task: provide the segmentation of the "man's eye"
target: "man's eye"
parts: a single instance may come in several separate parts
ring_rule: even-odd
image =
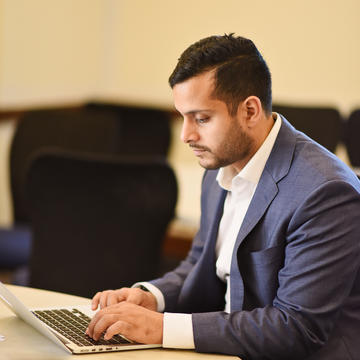
[[[204,122],[208,121],[209,118],[207,117],[203,117],[205,118],[197,118],[196,121],[201,124],[202,123],[206,123]]]

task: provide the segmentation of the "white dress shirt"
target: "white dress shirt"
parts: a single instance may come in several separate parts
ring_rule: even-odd
[[[227,290],[225,296],[225,311],[230,313],[230,274],[231,260],[236,239],[264,168],[272,149],[281,126],[281,119],[279,115],[275,113],[275,123],[262,145],[242,170],[238,174],[231,165],[220,169],[217,176],[217,181],[222,188],[228,191],[224,205],[224,210],[222,218],[220,222],[216,248],[217,261],[216,264],[216,272],[218,277],[227,284]],[[174,348],[191,349],[195,348],[193,335],[192,318],[192,314],[164,313],[163,330],[163,347]],[[147,283],[138,283],[133,286],[143,285],[156,296],[158,304],[158,311],[162,312],[165,308],[164,298],[161,292],[154,285]]]

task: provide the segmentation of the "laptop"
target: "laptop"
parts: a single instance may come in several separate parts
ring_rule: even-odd
[[[91,310],[90,305],[83,305],[45,308],[29,309],[3,284],[0,281],[0,299],[19,317],[24,321],[36,329],[52,341],[69,353],[76,354],[94,353],[127,350],[134,350],[161,347],[159,344],[142,344],[131,341],[120,335],[116,335],[112,339],[107,341],[102,336],[97,342],[85,334],[85,330],[88,324],[95,312]]]

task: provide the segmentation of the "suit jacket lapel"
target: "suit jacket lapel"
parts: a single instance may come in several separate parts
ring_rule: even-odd
[[[237,253],[240,245],[249,233],[259,221],[274,198],[278,191],[277,185],[268,173],[264,170],[257,188],[244,219],[237,238],[232,256],[230,275],[231,298],[230,303],[232,311],[242,309],[244,297],[244,287],[242,278],[239,269]]]
[[[272,178],[268,172],[264,170],[258,185],[255,193],[245,216],[237,238],[236,245],[236,249],[238,248],[243,240],[253,228],[259,221],[272,201],[275,197],[278,191],[277,185]]]
[[[236,245],[236,250],[244,239],[259,221],[278,192],[277,182],[281,180],[288,173],[292,160],[295,144],[294,128],[282,116],[282,125],[281,127],[273,148],[260,179],[254,195],[244,219],[237,238]]]
[[[205,221],[209,224],[211,224],[206,235],[206,238],[209,238],[205,246],[206,258],[211,254],[206,253],[210,251],[212,252],[211,256],[215,256],[215,248],[219,226],[220,221],[223,213],[224,202],[226,197],[227,192],[218,185],[217,181],[215,181],[212,186],[211,196],[211,200],[209,203],[209,208],[211,209],[208,213],[208,217]]]

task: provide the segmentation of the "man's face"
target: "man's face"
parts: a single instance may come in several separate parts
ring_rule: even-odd
[[[199,164],[206,169],[215,169],[232,164],[239,169],[243,167],[249,159],[251,155],[254,142],[250,135],[245,131],[246,125],[244,113],[239,110],[235,116],[231,116],[226,105],[223,101],[216,99],[212,96],[213,90],[213,73],[210,71],[187,80],[174,86],[173,90],[174,102],[176,108],[182,115],[184,119],[181,135],[181,140],[193,149],[194,153],[199,159]]]

